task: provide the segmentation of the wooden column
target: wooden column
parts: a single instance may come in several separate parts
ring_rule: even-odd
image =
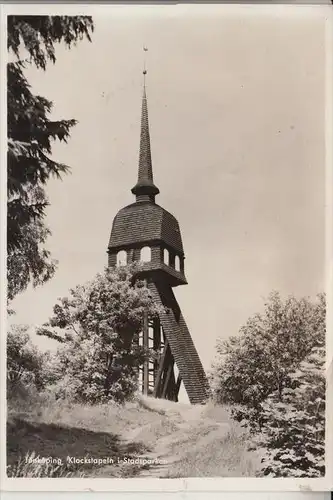
[[[180,375],[180,373],[177,378],[175,389],[176,398],[177,398],[176,400],[178,401],[178,396],[181,383],[182,379]]]
[[[158,318],[154,320],[153,325],[153,349],[159,353],[161,349],[161,329],[160,322],[159,318]],[[154,389],[155,387],[158,370],[159,365],[158,360],[154,360],[154,378],[153,376],[154,383]]]
[[[154,391],[153,396],[158,398],[161,397],[162,387],[162,377],[166,367],[166,362],[170,348],[166,340],[163,351],[160,358],[159,363],[157,374],[155,380]]]
[[[148,395],[149,387],[149,360],[145,358],[143,365],[142,391],[144,395]],[[143,344],[144,348],[148,349],[149,345],[149,335],[148,316],[147,312],[144,313],[143,324]]]
[[[167,368],[165,372],[165,377],[163,383],[163,387],[161,397],[169,399],[171,395],[172,394],[169,393],[173,391],[170,391],[170,381],[173,370],[174,361],[170,358]]]

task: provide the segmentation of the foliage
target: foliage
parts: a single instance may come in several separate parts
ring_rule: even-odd
[[[239,335],[219,342],[217,347],[218,357],[212,371],[212,382],[215,400],[221,403],[229,403],[241,405],[249,411],[255,410],[269,395],[276,391],[281,398],[285,387],[289,387],[291,382],[290,374],[311,351],[316,346],[323,346],[325,342],[325,298],[323,294],[319,295],[317,301],[313,303],[306,298],[298,299],[290,297],[284,302],[277,292],[270,294],[263,313],[254,315],[240,331]]]
[[[263,475],[310,477],[319,477],[325,475],[325,374],[324,369],[325,353],[323,348],[314,348],[311,352],[290,375],[290,388],[284,388],[281,397],[277,391],[273,393],[261,404],[262,418],[261,432],[256,440],[258,445],[267,449],[266,456],[263,461],[264,466]]]
[[[107,401],[111,399],[121,402],[132,395],[137,388],[137,368],[146,356],[155,354],[146,352],[138,343],[138,334],[142,328],[143,316],[146,311],[151,317],[159,312],[151,297],[148,290],[141,281],[133,281],[133,274],[138,266],[124,267],[106,269],[103,274],[99,274],[90,282],[71,290],[69,298],[62,298],[54,307],[54,313],[49,322],[38,329],[38,333],[59,341],[63,345],[57,350],[55,369],[58,380],[58,396],[67,398],[74,401],[94,403]]]
[[[31,280],[34,287],[42,284],[50,279],[54,274],[56,265],[56,261],[50,257],[50,252],[44,248],[39,247],[40,244],[44,244],[50,232],[41,221],[37,220],[21,226],[22,244],[18,247],[14,248],[8,255],[8,280],[7,295],[9,300],[12,300],[15,296],[26,288],[27,285]]]
[[[41,284],[52,277],[56,264],[44,248],[44,243],[49,232],[44,223],[45,210],[48,204],[45,188],[47,181],[53,176],[59,178],[68,171],[69,167],[50,158],[54,140],[68,141],[70,130],[76,123],[75,119],[51,121],[52,102],[43,97],[34,95],[23,71],[27,64],[34,64],[45,71],[48,61],[55,62],[55,44],[64,43],[69,48],[84,37],[89,39],[93,28],[92,18],[85,16],[8,16],[8,50],[14,57],[14,61],[7,64],[8,145],[7,162],[8,177],[7,186],[7,245],[8,257],[7,264],[9,287],[9,300],[27,287],[30,282],[35,286]],[[29,55],[28,60],[21,60],[23,48]],[[29,234],[29,242],[25,241]]]
[[[249,320],[241,330],[239,336],[220,342],[218,348],[219,357],[213,371],[212,378],[215,400],[234,404],[232,413],[234,418],[239,421],[252,432],[254,447],[265,450],[263,461],[263,474],[277,476],[317,477],[324,474],[325,402],[325,375],[323,370],[325,358],[325,316],[326,312],[325,295],[320,293],[314,303],[304,298],[299,300],[290,296],[284,303],[278,293],[271,293],[263,314],[257,314]]]
[[[38,68],[46,69],[47,61],[49,60],[54,63],[56,61],[54,44],[64,42],[69,49],[74,44],[85,37],[91,42],[90,34],[93,30],[93,23],[91,17],[87,16],[8,16],[8,23],[7,27],[8,33],[7,46],[19,59],[19,52],[22,44],[29,54],[31,59]]]
[[[13,325],[7,336],[7,389],[9,397],[14,397],[18,391],[22,390],[22,387],[33,386],[38,390],[43,389],[48,381],[47,371],[47,365],[49,358],[49,354],[40,352],[36,346],[31,341],[28,332],[29,327],[25,325]]]

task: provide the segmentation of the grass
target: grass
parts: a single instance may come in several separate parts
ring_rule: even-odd
[[[214,405],[209,403],[202,407],[180,407],[180,414],[183,420],[171,419],[176,426],[155,443],[155,448],[160,449],[160,453],[166,457],[169,463],[167,467],[160,471],[160,477],[170,478],[181,477],[255,477],[261,469],[261,457],[258,453],[248,451],[249,435],[234,421],[230,417],[228,408]]]
[[[74,476],[73,472],[69,471],[68,468],[61,463],[35,462],[35,460],[38,460],[38,456],[36,456],[35,452],[31,452],[26,454],[24,458],[20,457],[17,461],[7,467],[7,473],[8,477],[25,478],[38,477],[36,478],[46,477],[50,478],[57,477],[63,477],[68,478]],[[84,478],[84,473],[79,476]],[[60,462],[59,460],[56,462]]]
[[[254,477],[260,468],[260,463],[259,458],[254,456],[246,450],[238,427],[232,424],[229,430],[225,433],[221,432],[219,428],[212,429],[205,432],[199,432],[193,435],[191,440],[185,450],[178,443],[174,443],[174,447],[181,451],[177,453],[177,460],[173,462],[165,476],[170,478],[177,477]]]
[[[8,477],[128,477],[140,476],[149,477],[254,477],[260,468],[260,457],[254,452],[247,451],[248,445],[247,437],[242,428],[230,419],[228,409],[210,404],[203,406],[194,406],[139,396],[133,401],[121,406],[114,404],[87,406],[49,400],[40,395],[35,401],[13,400],[8,401],[7,449]],[[108,458],[114,463],[69,463],[67,457],[101,460]],[[161,459],[165,464],[144,464],[143,459]],[[38,458],[53,458],[55,463],[42,463]],[[139,459],[139,464],[124,463],[124,459]]]

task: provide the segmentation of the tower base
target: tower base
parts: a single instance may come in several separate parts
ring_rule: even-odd
[[[142,345],[153,349],[157,354],[157,358],[144,363],[140,370],[140,382],[143,394],[150,395],[157,398],[162,398],[177,401],[181,382],[183,383],[191,403],[196,404],[203,404],[210,397],[210,389],[206,375],[179,306],[171,288],[168,284],[148,281],[147,286],[155,302],[162,306],[163,310],[158,319],[154,319],[151,323],[146,316],[144,322],[142,336]]]

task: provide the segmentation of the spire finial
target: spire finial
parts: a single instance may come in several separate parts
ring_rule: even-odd
[[[143,71],[143,76],[144,78],[143,83],[144,89],[145,91],[146,83],[146,76],[147,72],[146,65],[146,53],[148,50],[147,46],[144,45],[143,48],[144,54]]]
[[[136,195],[136,201],[146,201],[155,202],[155,196],[159,193],[159,189],[155,185],[153,179],[153,175],[150,144],[150,138],[148,116],[147,96],[146,95],[145,78],[147,73],[146,66],[146,61],[144,57],[144,70],[143,68],[144,83],[142,101],[141,126],[140,141],[139,159],[138,180],[136,185],[131,189],[132,193]],[[148,52],[148,48],[145,45],[143,48],[144,52]]]

